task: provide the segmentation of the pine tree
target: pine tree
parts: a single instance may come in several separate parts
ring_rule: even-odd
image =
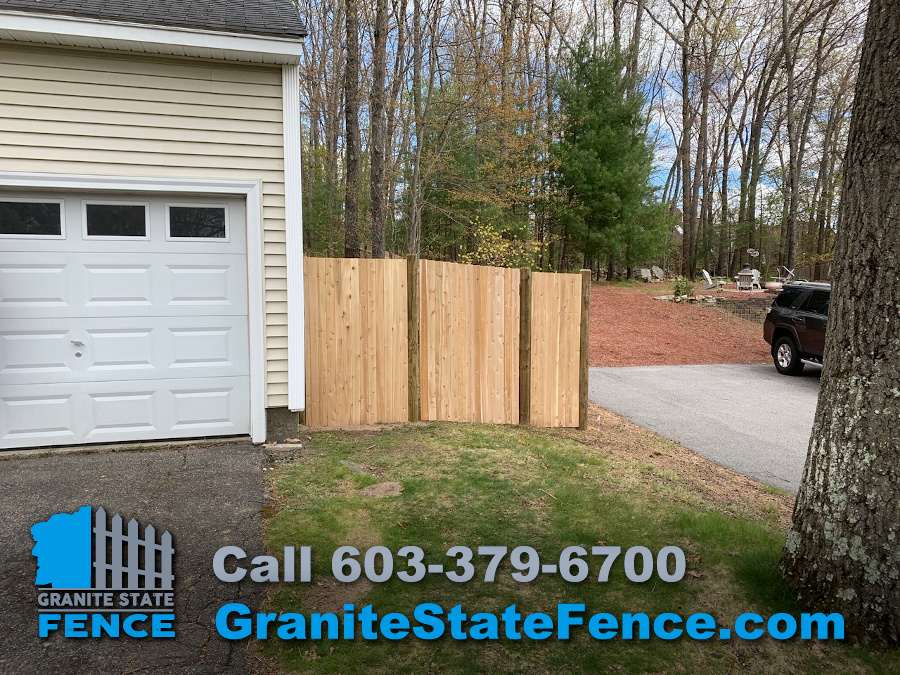
[[[560,215],[562,245],[559,268],[564,269],[584,262],[573,257],[576,251],[583,252],[585,261],[598,258],[608,260],[627,250],[629,242],[641,242],[642,253],[649,253],[647,244],[661,236],[643,237],[642,210],[652,196],[648,183],[652,166],[652,149],[647,141],[642,96],[635,93],[632,84],[624,74],[625,58],[613,50],[594,52],[590,39],[583,39],[570,55],[567,64],[567,76],[557,82],[562,125],[560,139],[553,147],[558,187],[564,192],[564,206]],[[658,217],[651,222],[659,224]]]

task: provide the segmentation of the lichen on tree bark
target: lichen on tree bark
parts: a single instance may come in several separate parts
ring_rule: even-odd
[[[780,565],[788,582],[809,609],[842,612],[848,629],[863,639],[900,642],[900,549],[897,539],[900,528],[900,4],[895,0],[871,0],[846,156],[842,203],[839,220],[828,331],[820,395],[804,474]]]

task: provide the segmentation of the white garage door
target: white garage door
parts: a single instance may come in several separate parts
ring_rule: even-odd
[[[245,210],[244,200],[133,195],[101,195],[0,192],[0,448],[8,448],[246,434],[250,425]]]

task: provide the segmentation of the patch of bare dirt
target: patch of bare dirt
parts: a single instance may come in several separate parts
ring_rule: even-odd
[[[786,529],[790,522],[794,499],[792,495],[774,492],[762,483],[716,464],[675,443],[662,438],[623,418],[597,406],[590,405],[589,426],[587,432],[576,432],[581,442],[615,458],[651,464],[656,470],[646,480],[657,480],[660,473],[669,471],[680,477],[682,486],[722,511],[743,517],[774,517],[779,526]],[[654,441],[648,443],[648,436]]]
[[[720,363],[751,364],[770,362],[769,345],[764,341],[761,325],[735,317],[727,317],[718,309],[692,304],[655,300],[653,296],[671,293],[671,284],[657,284],[635,287],[594,284],[592,288],[591,309],[590,363],[594,366],[628,366],[714,364]],[[748,297],[743,292],[735,297]]]
[[[344,604],[352,604],[364,596],[373,588],[373,584],[363,576],[351,583],[340,582],[332,576],[326,576],[318,579],[303,595],[303,605],[312,612],[325,613],[342,613]]]
[[[358,492],[364,496],[375,498],[387,498],[399,496],[403,493],[403,487],[399,483],[387,481],[368,486]]]

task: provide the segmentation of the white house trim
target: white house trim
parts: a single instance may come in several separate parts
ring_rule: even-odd
[[[210,180],[147,178],[7,172],[0,171],[0,188],[45,189],[72,191],[143,192],[213,194],[244,196],[246,200],[249,345],[250,356],[250,402],[251,436],[254,443],[263,443],[266,439],[265,383],[266,371],[264,340],[265,329],[263,269],[263,245],[261,183],[256,181]]]
[[[305,410],[305,340],[304,317],[303,256],[302,189],[301,163],[299,65],[282,65],[283,103],[285,198],[287,272],[288,350],[288,408],[292,411]]]
[[[200,57],[273,64],[297,64],[302,54],[300,38],[231,33],[206,29],[157,26],[137,23],[6,10],[0,12],[0,39],[69,46],[98,48],[123,51]]]

